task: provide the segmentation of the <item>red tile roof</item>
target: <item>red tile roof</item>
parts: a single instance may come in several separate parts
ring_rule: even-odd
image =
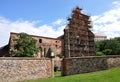
[[[95,33],[93,34],[96,36],[106,36],[106,35]]]

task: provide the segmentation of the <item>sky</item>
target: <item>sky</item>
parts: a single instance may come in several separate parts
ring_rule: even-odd
[[[118,0],[0,0],[0,47],[5,45],[8,44],[10,33],[10,32],[14,32],[18,33],[23,32],[33,35],[43,36],[47,37],[51,37],[55,38],[63,34],[63,30],[67,24],[67,18],[71,16],[71,13],[73,9],[77,6],[78,6],[83,9],[82,13],[91,16],[92,23],[93,27],[92,31],[95,33],[99,33],[102,34],[107,35],[108,38],[120,37],[120,1]]]

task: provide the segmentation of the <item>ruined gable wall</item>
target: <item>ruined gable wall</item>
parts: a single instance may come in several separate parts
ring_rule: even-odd
[[[94,40],[94,35],[90,30],[90,28],[92,28],[91,24],[90,17],[81,13],[81,9],[77,7],[77,8],[73,10],[71,18],[68,19],[69,23],[68,24],[64,30],[64,47],[63,45],[64,55],[66,57],[74,57],[87,56],[91,56],[95,55],[95,51]]]

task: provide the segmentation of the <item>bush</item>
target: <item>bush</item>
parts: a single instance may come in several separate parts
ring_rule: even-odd
[[[104,52],[103,53],[107,55],[111,55],[112,51],[112,49],[106,49],[102,51]]]
[[[103,56],[106,55],[102,52],[97,52],[96,55],[99,56]]]

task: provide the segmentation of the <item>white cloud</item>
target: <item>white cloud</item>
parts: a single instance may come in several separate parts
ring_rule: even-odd
[[[114,1],[115,2],[111,3],[117,7],[120,7],[120,1]]]
[[[64,21],[64,19],[57,19],[56,21],[51,24],[55,25],[61,25]]]
[[[14,22],[7,19],[3,17],[0,17],[0,47],[5,45],[8,44],[9,38],[10,31],[11,32],[15,32],[20,33],[18,32],[23,32],[34,35],[42,36],[51,37],[55,38],[63,34],[63,30],[65,26],[64,25],[57,28],[56,29],[52,26],[44,24],[45,25],[37,26],[36,28],[36,23],[37,25],[38,21],[31,21],[33,22],[27,21],[22,21],[24,20],[20,21],[22,20],[14,21]]]
[[[3,17],[0,17],[0,47],[3,46],[7,44],[9,40],[9,36],[10,32],[17,32],[17,33],[21,32],[25,32],[29,34],[41,36],[51,37],[55,37],[54,38],[59,36],[63,34],[63,30],[65,26],[65,22],[64,19],[59,19],[49,25],[45,24],[40,26],[36,26],[38,22],[39,21],[31,21],[33,22],[21,20],[15,21],[10,21],[10,20]],[[97,33],[101,33],[106,35],[109,37],[107,38],[120,37],[120,3],[119,1],[115,1],[114,3],[113,1],[113,8],[107,11],[100,15],[93,16],[91,17],[93,22],[93,31]],[[60,27],[55,28],[52,26],[57,26],[57,25]]]
[[[100,15],[94,16],[91,17],[93,22],[93,31],[95,32],[104,34],[108,36],[108,38],[120,37],[120,2],[119,1],[115,1],[115,3],[114,1],[112,5],[113,7],[113,8],[107,11]]]

